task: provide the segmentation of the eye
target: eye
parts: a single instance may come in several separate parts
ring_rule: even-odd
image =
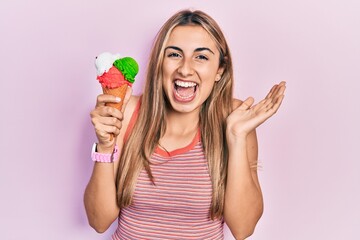
[[[207,61],[208,59],[208,57],[204,55],[198,55],[196,58],[198,59]]]
[[[170,52],[172,53],[167,54],[167,57],[174,58],[178,58],[182,56],[180,54],[175,52]]]

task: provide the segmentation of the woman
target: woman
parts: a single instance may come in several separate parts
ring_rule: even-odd
[[[112,239],[223,239],[223,224],[225,221],[236,239],[244,239],[252,234],[257,223],[263,212],[263,199],[257,175],[257,140],[255,129],[274,114],[278,109],[284,96],[285,86],[284,82],[274,86],[264,100],[255,105],[252,97],[243,102],[232,98],[233,84],[233,73],[231,57],[225,38],[218,25],[211,17],[200,11],[189,11],[185,10],[176,14],[167,21],[157,35],[149,61],[145,90],[141,97],[131,96],[130,88],[125,99],[103,94],[98,96],[96,106],[91,115],[98,140],[96,150],[101,156],[115,161],[109,163],[95,162],[92,176],[85,192],[85,205],[90,225],[98,232],[104,232],[117,217],[118,227]],[[104,106],[107,102],[125,101],[122,111]],[[110,138],[112,134],[117,138]]]

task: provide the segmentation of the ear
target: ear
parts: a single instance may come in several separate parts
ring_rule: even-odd
[[[217,72],[215,79],[216,82],[220,80],[224,71],[224,68],[222,67],[220,67]]]

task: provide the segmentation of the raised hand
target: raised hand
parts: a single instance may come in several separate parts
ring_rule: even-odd
[[[254,101],[252,97],[247,98],[244,102],[229,115],[227,119],[227,138],[240,137],[245,137],[252,131],[276,113],[280,106],[284,97],[284,93],[286,88],[285,82],[281,82],[278,84],[273,86],[265,98],[261,101],[255,105],[253,105]]]
[[[125,99],[119,99],[114,96],[106,94],[102,94],[98,96],[95,108],[90,114],[92,123],[94,126],[96,135],[98,139],[98,147],[108,151],[112,150],[112,149],[116,142],[116,138],[120,133],[122,127],[123,115],[126,105],[129,100],[131,95],[132,89],[129,87],[126,94]],[[124,101],[121,111],[115,107],[106,106],[106,103],[115,103],[119,101]]]

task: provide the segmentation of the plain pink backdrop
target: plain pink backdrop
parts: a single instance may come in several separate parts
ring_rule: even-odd
[[[359,227],[360,221],[360,159],[358,154],[360,139],[360,111],[358,94],[360,90],[360,2],[353,0],[299,0],[287,1],[281,0],[215,1],[144,1],[89,1],[81,0],[49,1],[41,0],[25,1],[1,0],[0,5],[0,41],[1,103],[0,218],[0,238],[6,240],[28,239],[77,240],[108,239],[117,224],[101,236],[88,226],[82,201],[83,192],[91,173],[92,164],[89,158],[92,143],[96,141],[90,121],[89,114],[101,89],[95,78],[94,57],[102,51],[118,52],[137,58],[141,69],[134,87],[134,93],[141,93],[147,60],[153,38],[164,21],[178,10],[191,7],[203,10],[215,18],[226,34],[235,64],[236,96],[242,99],[252,95],[259,101],[274,83],[287,79],[288,87],[282,108],[274,117],[258,129],[259,153],[262,169],[259,174],[265,199],[265,211],[251,239],[257,240],[268,239],[286,240],[315,239],[360,239]],[[226,228],[226,239],[233,239]]]

